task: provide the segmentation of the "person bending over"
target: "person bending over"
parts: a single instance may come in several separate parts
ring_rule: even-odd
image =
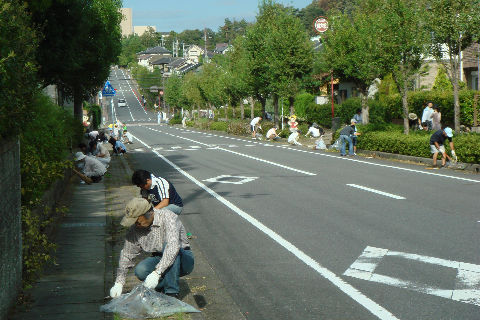
[[[160,177],[157,177],[145,170],[136,170],[132,176],[132,183],[141,189],[140,193],[142,197],[150,201],[155,209],[165,208],[170,210],[179,215],[183,209],[183,203],[181,197],[176,191],[172,183],[165,179]]]

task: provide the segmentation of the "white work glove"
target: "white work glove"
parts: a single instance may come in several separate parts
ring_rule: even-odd
[[[122,293],[123,285],[119,283],[116,282],[112,288],[110,290],[110,295],[112,298],[116,298],[120,296]]]
[[[151,289],[155,288],[158,284],[160,277],[160,275],[155,271],[154,271],[148,275],[144,282],[144,286],[147,288]]]
[[[451,150],[451,155],[454,157],[456,157],[456,154],[454,150]]]

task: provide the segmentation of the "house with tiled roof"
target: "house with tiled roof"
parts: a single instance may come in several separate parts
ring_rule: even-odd
[[[216,54],[224,54],[230,50],[231,46],[229,44],[225,43],[218,43],[215,48],[213,52]]]

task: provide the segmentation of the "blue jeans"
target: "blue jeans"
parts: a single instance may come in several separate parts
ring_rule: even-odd
[[[156,288],[154,289],[161,290],[162,288],[165,293],[179,294],[179,278],[189,274],[193,271],[194,265],[194,256],[191,250],[185,250],[181,248],[173,264],[165,271]],[[135,274],[139,280],[144,281],[149,274],[154,271],[156,266],[161,261],[161,256],[152,256],[141,261],[135,268]]]
[[[182,213],[183,209],[183,207],[178,206],[174,204],[170,204],[166,206],[165,209],[167,209],[173,212],[178,215],[180,215]]]
[[[349,144],[349,155],[353,155],[353,144],[350,136],[344,135],[340,135],[341,147],[341,148],[340,152],[342,156],[346,155],[346,142],[350,143]]]

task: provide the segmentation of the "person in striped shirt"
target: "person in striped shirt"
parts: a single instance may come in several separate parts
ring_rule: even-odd
[[[145,170],[136,170],[132,176],[132,183],[140,188],[141,196],[151,202],[154,208],[157,209],[165,208],[170,210],[178,215],[183,211],[183,202],[172,183],[165,179],[164,178],[158,177]]]

